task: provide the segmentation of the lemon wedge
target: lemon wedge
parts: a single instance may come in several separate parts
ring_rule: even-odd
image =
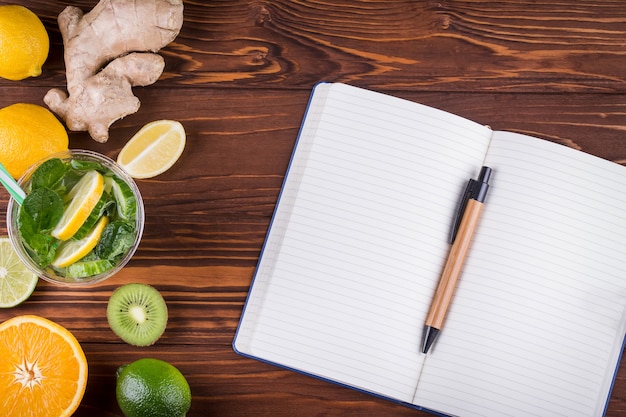
[[[60,244],[55,257],[51,263],[55,268],[64,268],[75,263],[87,255],[98,243],[105,227],[108,223],[108,217],[103,216],[94,227],[90,233],[80,240],[68,240]]]
[[[38,281],[38,277],[23,264],[15,251],[9,238],[5,236],[0,237],[0,307],[5,308],[12,307],[17,305],[28,299],[34,290]]]
[[[127,142],[118,155],[117,162],[131,177],[139,179],[151,178],[160,174],[171,168],[181,155],[184,149],[186,141],[186,136],[184,128],[180,122],[171,120],[158,120],[145,125]]]
[[[71,199],[56,227],[52,230],[51,235],[56,238],[63,241],[68,240],[77,232],[88,217],[100,199],[104,190],[104,183],[103,176],[98,172],[94,170],[90,170],[85,173],[72,189],[69,194]]]

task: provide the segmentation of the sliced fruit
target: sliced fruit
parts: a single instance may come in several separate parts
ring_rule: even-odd
[[[167,307],[163,298],[155,288],[149,285],[138,283],[130,283],[117,288],[110,297],[107,308],[107,320],[114,333],[127,343],[136,346],[148,346],[153,344],[158,340],[165,330],[168,317]]]
[[[96,259],[97,260],[82,261],[74,263],[67,267],[65,276],[68,278],[84,278],[93,276],[101,274],[109,270],[114,266],[112,262],[108,260]]]
[[[72,237],[81,227],[99,201],[104,189],[104,181],[102,175],[93,169],[85,173],[72,189],[69,194],[71,200],[65,209],[59,222],[50,234],[60,240],[66,240]]]
[[[0,415],[9,416],[67,417],[72,415],[79,405],[83,397],[87,383],[88,367],[86,358],[80,345],[74,336],[65,327],[39,316],[25,315],[15,317],[0,324],[0,393]]]
[[[130,176],[138,179],[151,178],[164,172],[173,166],[183,152],[186,141],[185,131],[181,123],[173,120],[160,120],[149,123],[140,129],[126,144],[118,155],[117,162]]]
[[[116,202],[117,212],[120,218],[127,220],[134,219],[137,208],[137,202],[133,191],[129,185],[124,181],[117,177],[105,177],[105,189],[111,194],[112,194]]]
[[[55,268],[64,268],[78,261],[84,257],[96,246],[100,239],[103,231],[108,222],[108,217],[104,216],[97,223],[91,231],[83,238],[79,240],[68,240],[60,244],[57,250],[55,257],[51,263]]]
[[[116,204],[115,200],[106,192],[103,192],[100,199],[88,217],[78,230],[73,236],[72,239],[76,240],[84,238],[93,228],[102,217],[111,213]]]
[[[37,275],[30,271],[18,257],[8,237],[0,237],[0,308],[7,308],[15,306],[21,303],[30,297],[36,286],[38,281]]]

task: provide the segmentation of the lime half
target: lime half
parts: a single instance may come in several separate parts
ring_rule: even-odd
[[[34,290],[38,281],[38,277],[24,265],[17,255],[8,236],[0,237],[0,308],[6,308],[13,307],[28,299]]]

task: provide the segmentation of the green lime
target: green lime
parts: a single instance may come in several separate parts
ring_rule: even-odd
[[[34,290],[38,281],[38,277],[24,265],[17,255],[8,236],[0,237],[0,308],[6,308],[15,306],[28,299]]]
[[[118,368],[117,373],[116,396],[118,404],[126,417],[184,417],[190,408],[191,402],[191,392],[187,381],[180,371],[172,365],[162,360],[150,358],[144,358]]]

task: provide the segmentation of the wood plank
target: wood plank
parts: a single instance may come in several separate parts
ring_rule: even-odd
[[[621,0],[540,2],[529,0],[497,1],[421,1],[387,0],[354,2],[349,0],[336,1],[276,0],[272,1],[232,0],[231,1],[185,2],[185,22],[180,36],[162,52],[167,62],[166,72],[158,84],[173,86],[218,86],[252,89],[277,87],[308,90],[312,84],[321,80],[351,82],[386,90],[393,89],[430,91],[573,92],[621,93],[626,89],[624,35],[626,28],[626,11]],[[32,85],[64,85],[64,70],[61,39],[55,17],[65,8],[66,2],[29,1],[28,6],[42,18],[51,36],[51,51],[42,76],[28,82]],[[77,1],[73,3],[87,12],[97,1]],[[0,88],[12,83],[0,80]]]
[[[116,367],[143,356],[161,357],[180,367],[192,386],[193,404],[189,416],[421,416],[429,415],[363,394],[235,355],[230,346],[312,87],[319,81],[339,81],[381,91],[446,110],[490,126],[545,138],[626,165],[625,55],[626,11],[622,0],[493,1],[321,0],[228,0],[185,3],[185,23],[178,39],[160,52],[166,58],[166,71],[155,85],[133,89],[143,104],[139,112],[114,123],[108,143],[98,145],[84,133],[70,133],[70,147],[91,149],[115,157],[127,140],[146,122],[164,118],[180,120],[188,132],[188,145],[178,164],[164,175],[138,182],[146,203],[146,229],[140,248],[128,267],[106,282],[87,288],[66,288],[40,282],[32,298],[18,308],[0,311],[0,321],[24,313],[41,314],[68,327],[78,338],[87,353],[90,375],[87,392],[77,416],[120,416],[114,397]],[[135,281],[150,283],[162,292],[169,306],[170,321],[164,336],[151,348],[134,348],[119,341],[108,327],[105,315],[107,299],[117,286]],[[19,101],[41,104],[47,89],[65,86],[63,48],[55,17],[70,3],[88,11],[97,0],[59,1],[29,0],[0,3],[24,4],[41,17],[51,38],[50,54],[41,77],[16,82],[0,79],[0,108]],[[607,415],[615,417],[626,414],[626,365],[621,363]],[[6,234],[6,191],[0,188],[0,234]]]

